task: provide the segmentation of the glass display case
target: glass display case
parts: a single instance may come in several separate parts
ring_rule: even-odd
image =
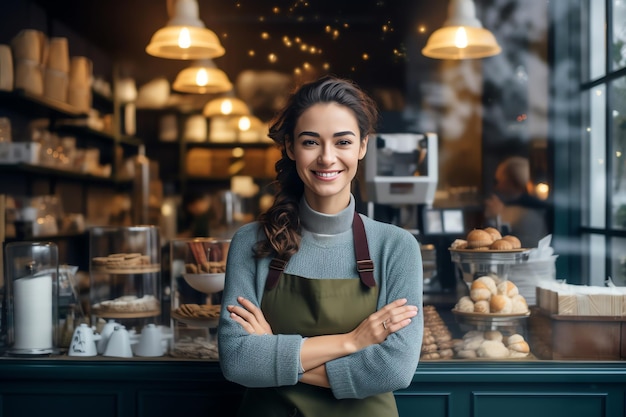
[[[226,262],[231,239],[208,238],[175,239],[170,242],[171,276],[172,299],[171,310],[173,337],[170,353],[173,357],[207,359],[218,359],[217,348],[217,332],[220,310],[220,295],[224,287]]]
[[[99,321],[113,319],[130,329],[135,328],[139,330],[148,323],[160,324],[161,308],[160,290],[161,286],[160,241],[158,226],[133,226],[131,227],[94,227],[89,230],[90,278],[90,292],[91,318],[94,325]]]

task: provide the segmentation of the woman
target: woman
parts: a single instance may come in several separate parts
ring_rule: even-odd
[[[374,221],[356,213],[351,187],[359,162],[366,154],[368,137],[373,131],[377,113],[374,102],[351,82],[331,77],[304,85],[294,93],[271,127],[269,135],[282,148],[282,157],[276,164],[278,189],[273,205],[258,221],[244,226],[233,236],[229,252],[218,339],[221,368],[226,378],[248,387],[240,409],[240,416],[300,415],[305,416],[393,416],[398,414],[392,391],[406,387],[410,384],[418,362],[423,330],[422,303],[422,267],[418,243],[410,233],[395,226]]]

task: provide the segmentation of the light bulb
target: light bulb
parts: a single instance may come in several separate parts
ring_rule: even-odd
[[[227,115],[231,113],[233,109],[232,102],[229,100],[224,100],[221,105],[221,110],[222,114]]]
[[[183,27],[180,31],[178,39],[178,43],[179,47],[183,49],[187,49],[189,48],[191,44],[191,40],[190,36],[189,29],[185,27]]]
[[[245,131],[249,130],[251,126],[251,122],[249,117],[245,116],[243,116],[239,119],[238,123],[238,127],[240,131]]]
[[[197,73],[196,76],[196,84],[203,87],[207,85],[208,83],[208,74],[205,68],[200,68]]]
[[[460,49],[463,49],[467,47],[468,43],[467,38],[467,34],[465,28],[462,26],[457,29],[455,36],[455,46]]]

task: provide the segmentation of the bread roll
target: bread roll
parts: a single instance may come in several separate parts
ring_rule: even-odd
[[[466,249],[467,247],[467,241],[462,239],[457,239],[453,241],[450,247],[452,249]]]
[[[491,296],[491,292],[486,288],[476,288],[470,290],[470,298],[475,302],[486,301],[487,303]],[[474,308],[474,311],[476,311],[476,308]]]
[[[490,292],[493,295],[497,294],[497,285],[494,279],[490,276],[481,276],[474,281],[472,282],[471,289],[478,288],[483,288],[482,286],[486,287]]]
[[[509,351],[505,345],[501,342],[496,341],[492,340],[486,340],[477,348],[476,352],[477,356],[483,358],[505,358],[509,356]]]
[[[510,336],[506,339],[507,346],[513,344],[517,343],[524,340],[523,336],[519,334],[514,334]]]
[[[457,352],[457,357],[463,359],[472,359],[477,357],[476,352],[475,350],[461,350]]]
[[[511,250],[514,248],[513,247],[512,243],[507,240],[503,239],[498,239],[500,240],[496,240],[490,245],[490,249],[495,250]]]
[[[500,294],[496,294],[491,297],[489,304],[489,306],[491,313],[508,314],[512,313],[512,302],[510,298],[504,295]]]
[[[511,350],[528,354],[530,351],[529,345],[526,341],[522,340],[515,343],[511,343],[507,346],[509,350]]]
[[[458,301],[455,307],[457,311],[466,312],[473,312],[474,310],[474,303],[470,297],[468,296],[462,296]]]
[[[476,301],[474,304],[474,312],[479,313],[489,313],[490,311],[490,305],[488,300],[487,299],[483,299],[483,300]]]
[[[513,350],[509,349],[509,358],[525,358],[529,356],[529,353],[520,352]]]
[[[515,249],[520,249],[521,247],[521,243],[519,239],[515,236],[511,235],[507,235],[502,238],[503,239],[509,241],[512,245],[514,250]]]
[[[467,242],[468,248],[472,248],[487,247],[493,242],[492,236],[487,232],[483,230],[479,229],[474,229],[468,233],[467,238]]]
[[[528,312],[529,311],[526,299],[520,294],[518,294],[511,297],[512,305],[512,310],[511,312],[515,314],[523,314]]]
[[[462,339],[465,340],[477,337],[484,338],[484,334],[482,331],[476,330],[470,330],[463,335]]]
[[[495,241],[501,239],[502,237],[501,233],[495,228],[493,227],[487,227],[483,230],[489,233],[492,237],[493,241]]]
[[[474,350],[474,351],[486,340],[481,336],[477,336],[472,338],[466,339],[464,340],[463,349],[460,350]]]
[[[518,295],[519,293],[518,287],[512,282],[510,281],[501,281],[497,286],[497,293],[511,297]]]
[[[503,340],[503,336],[501,332],[496,330],[493,330],[489,331],[485,331],[484,336],[485,340],[494,340],[500,342],[504,341]]]

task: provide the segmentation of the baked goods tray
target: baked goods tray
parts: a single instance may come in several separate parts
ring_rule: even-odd
[[[205,317],[192,317],[181,314],[174,310],[171,310],[171,317],[177,321],[185,324],[190,327],[195,328],[217,328],[219,321],[219,317],[203,318]]]
[[[452,262],[465,263],[488,264],[515,264],[522,263],[528,260],[530,249],[502,250],[484,250],[462,249],[455,249],[449,248]]]
[[[161,314],[160,310],[129,311],[112,311],[104,309],[100,309],[96,307],[92,307],[95,315],[102,318],[119,319],[144,318],[157,316]]]
[[[511,326],[519,325],[520,321],[528,319],[530,312],[519,314],[506,314],[486,313],[464,312],[452,308],[452,311],[458,323],[474,326],[477,326],[481,328],[493,328]]]
[[[123,267],[117,267],[113,268],[104,266],[92,267],[94,271],[111,274],[121,274],[119,275],[128,274],[136,274],[153,273],[160,272],[161,266],[158,264],[152,264],[150,265],[142,265]]]

